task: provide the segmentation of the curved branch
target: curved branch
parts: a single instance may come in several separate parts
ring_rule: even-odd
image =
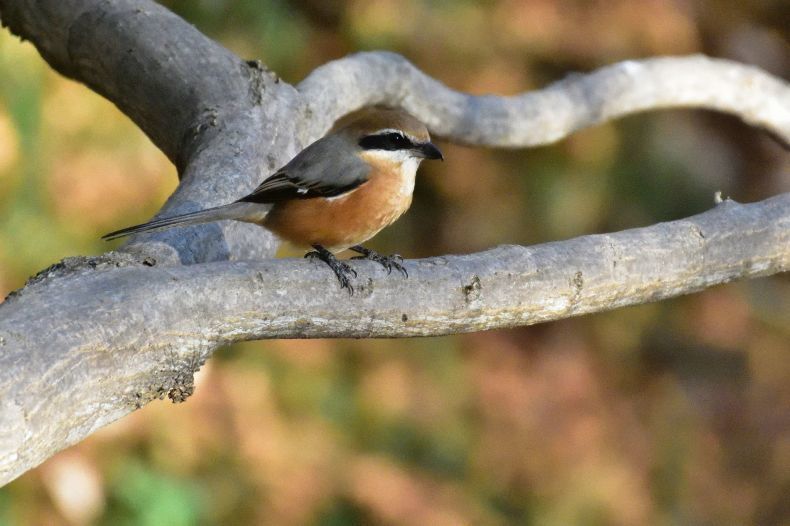
[[[627,61],[605,67],[585,75],[574,74],[543,89],[511,97],[470,95],[452,90],[421,71],[401,56],[386,52],[368,52],[353,55],[319,67],[297,87],[304,97],[311,102],[314,117],[313,128],[322,133],[341,115],[364,106],[374,104],[394,104],[403,106],[427,123],[433,132],[445,138],[467,144],[503,147],[522,147],[548,144],[560,140],[577,130],[641,111],[672,108],[705,108],[733,114],[750,124],[766,129],[790,145],[790,85],[755,67],[705,56],[667,57]]]
[[[12,31],[32,41],[54,68],[105,95],[134,120],[177,165],[183,181],[157,215],[168,216],[229,202],[248,192],[266,175],[289,160],[301,147],[322,135],[337,117],[366,104],[402,105],[427,122],[435,133],[461,142],[499,146],[526,146],[553,142],[579,128],[637,111],[673,107],[704,107],[732,113],[771,132],[790,144],[790,89],[787,84],[753,67],[702,57],[661,58],[620,63],[586,75],[575,75],[544,89],[514,97],[477,97],[452,91],[426,75],[402,57],[386,52],[356,54],[320,67],[294,90],[255,62],[245,63],[151,0],[0,0],[0,18]],[[232,222],[218,223],[137,236],[122,250],[170,264],[271,257],[278,243],[271,235],[255,226]]]
[[[755,204],[741,205],[729,200],[696,217],[613,234],[595,235],[531,247],[505,246],[469,256],[449,256],[408,262],[409,280],[386,274],[372,262],[355,262],[360,278],[353,298],[338,288],[328,269],[300,260],[200,264],[187,267],[145,267],[129,261],[120,269],[116,262],[94,261],[94,270],[55,269],[0,306],[0,342],[5,366],[0,369],[0,417],[0,483],[11,479],[53,453],[166,392],[176,400],[189,394],[193,373],[220,344],[263,338],[428,336],[524,325],[663,299],[737,279],[767,275],[790,270],[790,193]]]

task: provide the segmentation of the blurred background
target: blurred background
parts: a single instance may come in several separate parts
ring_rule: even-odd
[[[0,525],[70,524],[497,525],[789,524],[790,509],[790,278],[782,276],[716,287],[688,297],[526,328],[432,339],[361,341],[264,341],[221,349],[198,374],[196,394],[179,406],[160,400],[107,427],[0,490]],[[699,52],[754,64],[786,79],[790,70],[790,8],[784,0],[517,1],[321,0],[170,0],[167,6],[246,59],[258,58],[293,84],[317,66],[360,49],[393,49],[451,87],[476,94],[513,94],[624,59]],[[373,241],[371,247],[412,257],[473,252],[504,243],[530,244],[675,220],[711,208],[715,190],[745,203],[790,190],[790,155],[764,133],[728,116],[699,111],[667,111],[638,115],[580,132],[554,146],[514,151],[463,148],[440,141],[447,161],[423,167],[411,212]],[[103,253],[102,233],[148,219],[176,186],[176,171],[142,133],[107,101],[50,70],[30,44],[0,30],[0,298],[23,284],[28,276],[68,255]]]

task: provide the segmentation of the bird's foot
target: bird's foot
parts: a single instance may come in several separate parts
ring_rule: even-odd
[[[402,265],[403,259],[400,255],[396,254],[385,256],[359,245],[356,245],[349,248],[351,250],[363,255],[354,257],[351,259],[366,259],[374,261],[382,265],[387,271],[389,275],[393,268],[401,273],[404,277],[408,277],[408,273],[404,266]]]
[[[357,272],[346,263],[336,258],[329,250],[318,244],[311,245],[315,249],[305,254],[305,258],[314,259],[319,259],[328,265],[334,272],[340,284],[341,288],[347,289],[349,295],[353,295],[354,289],[350,282],[351,277],[357,277]]]

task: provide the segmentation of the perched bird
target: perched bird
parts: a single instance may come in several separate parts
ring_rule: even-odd
[[[442,153],[430,140],[428,131],[424,124],[405,111],[375,107],[353,113],[339,120],[327,135],[306,147],[289,162],[266,179],[250,194],[232,203],[217,207],[153,221],[106,234],[103,239],[108,240],[142,232],[228,219],[254,223],[267,228],[279,237],[298,246],[310,246],[314,249],[305,256],[320,259],[332,268],[342,287],[354,294],[349,278],[357,273],[333,254],[348,248],[381,264],[389,271],[393,268],[407,275],[397,256],[383,256],[360,245],[401,216],[411,204],[417,168],[423,159],[443,159]]]

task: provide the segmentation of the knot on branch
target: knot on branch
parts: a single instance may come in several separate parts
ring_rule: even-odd
[[[469,305],[480,299],[482,287],[481,285],[480,278],[476,275],[474,275],[469,283],[463,286],[463,291],[466,303]]]
[[[174,403],[181,403],[187,400],[194,392],[195,387],[194,380],[194,373],[190,371],[177,375],[174,380],[174,385],[168,390],[167,397]]]

